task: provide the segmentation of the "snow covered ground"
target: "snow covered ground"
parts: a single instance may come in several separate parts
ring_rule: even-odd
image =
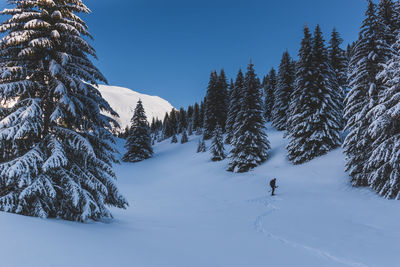
[[[246,174],[234,174],[224,171],[228,162],[212,163],[208,153],[195,154],[198,138],[192,136],[189,144],[171,144],[167,141],[156,145],[154,158],[137,164],[123,164],[116,166],[121,191],[125,194],[132,206],[127,210],[112,210],[116,220],[103,223],[82,224],[55,220],[44,220],[0,213],[0,267],[44,267],[49,266],[72,267],[130,266],[139,267],[266,267],[331,267],[342,266],[373,267],[398,267],[400,260],[400,202],[381,199],[367,189],[355,189],[349,186],[347,177],[343,172],[343,155],[340,149],[307,164],[294,167],[285,158],[285,141],[280,133],[270,128],[268,132],[272,147],[270,160],[262,166]],[[277,176],[279,186],[276,197],[270,197],[267,192],[267,180]]]

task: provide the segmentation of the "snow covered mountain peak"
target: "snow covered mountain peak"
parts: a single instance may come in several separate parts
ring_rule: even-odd
[[[141,99],[149,122],[151,122],[152,118],[159,118],[161,121],[164,117],[166,112],[170,112],[174,107],[166,100],[157,96],[152,96],[136,92],[130,89],[116,86],[99,85],[99,90],[104,98],[105,98],[113,109],[119,114],[120,118],[115,118],[121,126],[121,129],[125,129],[126,126],[130,125],[130,121],[132,117],[134,110],[139,99]]]

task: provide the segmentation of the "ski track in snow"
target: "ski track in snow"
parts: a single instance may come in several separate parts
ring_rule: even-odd
[[[254,203],[263,204],[267,208],[266,212],[257,217],[254,223],[254,227],[257,232],[261,233],[266,236],[273,239],[296,248],[301,248],[305,250],[309,251],[317,255],[317,256],[321,256],[342,264],[353,267],[371,267],[363,263],[357,262],[335,256],[328,252],[306,245],[289,240],[281,236],[272,233],[266,230],[263,226],[263,222],[265,218],[269,216],[276,211],[280,209],[280,208],[273,204],[269,203],[266,197],[262,197],[254,199],[247,201],[250,203]],[[276,197],[273,203],[277,202],[277,200],[282,200]]]

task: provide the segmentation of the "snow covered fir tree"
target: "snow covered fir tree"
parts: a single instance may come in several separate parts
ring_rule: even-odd
[[[248,67],[244,80],[242,98],[240,106],[240,110],[237,116],[233,129],[234,135],[233,133],[232,145],[233,147],[229,154],[229,171],[238,172],[246,172],[256,167],[267,160],[270,146],[266,133],[263,104],[261,94],[261,88],[253,67],[251,62]]]
[[[287,124],[289,109],[290,97],[292,93],[293,89],[294,82],[295,76],[295,71],[294,62],[287,51],[283,53],[281,61],[277,78],[277,82],[276,87],[274,93],[274,98],[271,118],[272,120],[272,125],[279,130],[282,131],[287,129]]]
[[[182,134],[181,140],[181,144],[187,143],[188,141],[188,135],[186,130],[184,130]]]
[[[181,108],[179,112],[178,119],[178,133],[181,133],[188,128],[188,125],[189,123],[187,119],[187,113],[185,109]]]
[[[134,111],[134,114],[131,120],[131,124],[125,146],[127,150],[122,160],[126,162],[138,162],[152,157],[153,153],[152,142],[151,138],[150,129],[145,112],[143,106],[142,102],[143,101],[139,100]]]
[[[368,130],[372,122],[371,117],[367,115],[379,104],[379,96],[384,90],[383,80],[376,76],[382,69],[383,64],[388,60],[389,52],[389,47],[385,40],[383,26],[377,14],[377,7],[372,1],[368,1],[368,6],[363,23],[361,28],[360,37],[353,49],[353,55],[350,61],[350,66],[349,83],[350,91],[345,100],[345,116],[347,123],[345,130],[349,132],[344,142],[343,147],[346,154],[346,169],[351,177],[351,181],[354,186],[369,186],[368,176],[365,167],[372,154],[374,139],[368,134]]]
[[[199,140],[197,148],[197,153],[202,153],[206,152],[207,148],[205,142],[203,138],[199,139]]]
[[[274,96],[276,88],[276,81],[277,77],[276,76],[276,72],[274,68],[272,68],[268,74],[264,78],[263,86],[264,90],[264,113],[266,120],[267,121],[271,121],[274,104]]]
[[[332,73],[330,81],[331,81],[331,88],[339,93],[338,105],[340,105],[338,110],[340,113],[340,128],[342,131],[345,125],[345,120],[343,112],[344,108],[344,99],[347,94],[349,89],[348,86],[347,76],[348,70],[349,61],[346,55],[345,50],[341,48],[343,41],[341,37],[339,32],[334,28],[331,33],[331,37],[329,41],[328,52],[328,62],[330,66]]]
[[[351,90],[346,99],[346,114],[349,119],[346,127],[350,131],[343,146],[347,156],[347,169],[351,177],[352,184],[356,186],[369,186],[379,194],[387,198],[400,199],[400,185],[398,159],[399,144],[398,135],[398,106],[399,100],[397,96],[399,92],[398,80],[400,47],[397,35],[397,43],[395,35],[399,33],[399,10],[392,1],[382,0],[377,7],[373,2],[369,1],[365,19],[361,29],[360,38],[356,44],[351,62],[350,86]]]
[[[320,28],[317,24],[313,39],[306,25],[304,31],[304,38],[302,42],[297,65],[296,81],[294,90],[291,96],[290,112],[289,112],[287,125],[290,141],[287,147],[289,159],[296,164],[300,164],[322,155],[341,145],[340,135],[341,123],[341,92],[336,86],[335,76],[330,67],[326,48],[325,47]]]
[[[205,103],[204,120],[204,137],[206,140],[211,138],[215,128],[218,123],[224,130],[226,122],[228,101],[227,96],[228,96],[227,89],[228,85],[226,79],[225,73],[222,69],[219,76],[216,71],[213,71],[210,76],[209,86],[208,84],[206,99]]]
[[[101,110],[117,116],[96,88],[97,81],[107,82],[105,78],[89,59],[96,56],[95,51],[84,37],[91,37],[85,23],[77,14],[90,12],[81,0],[49,1],[36,1],[20,0],[10,2],[13,8],[4,10],[1,14],[8,18],[0,24],[0,32],[5,33],[0,40],[0,99],[13,105],[0,107],[0,149],[2,156],[0,160],[0,209],[8,212],[45,218],[50,217],[82,222],[112,217],[108,207],[126,208],[128,203],[117,189],[112,165],[116,160],[112,144],[114,140],[110,130],[117,123],[112,119],[102,114]]]
[[[373,121],[368,129],[369,136],[375,141],[372,145],[372,152],[365,167],[367,175],[366,179],[368,184],[381,195],[387,198],[400,200],[400,178],[399,167],[400,157],[399,153],[400,139],[400,111],[399,100],[400,86],[399,82],[400,74],[400,35],[392,50],[393,53],[385,65],[383,70],[378,74],[378,78],[383,79],[385,87],[380,94],[379,104],[370,111],[368,117]]]
[[[214,131],[212,142],[210,149],[211,155],[212,155],[211,160],[214,161],[220,161],[226,158],[224,146],[224,142],[222,132],[222,128],[217,123],[217,125]]]
[[[171,143],[178,143],[177,135],[174,133],[171,139]]]
[[[244,79],[243,74],[241,70],[239,70],[233,88],[231,88],[230,93],[230,97],[226,127],[226,133],[225,143],[227,144],[231,144],[233,140],[237,115],[239,114],[241,107],[241,100],[244,84]]]

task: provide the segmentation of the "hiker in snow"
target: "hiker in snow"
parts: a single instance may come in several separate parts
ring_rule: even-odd
[[[274,196],[275,189],[279,186],[276,186],[276,178],[274,178],[270,181],[271,193],[272,191],[271,195]]]

